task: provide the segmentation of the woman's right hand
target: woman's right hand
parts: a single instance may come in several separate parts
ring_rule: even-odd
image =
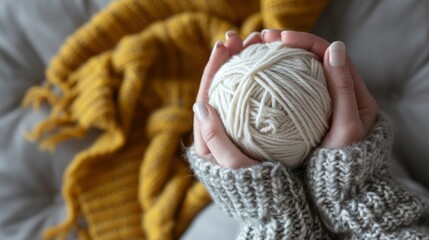
[[[214,109],[208,102],[208,93],[212,79],[221,66],[230,58],[234,55],[240,52],[244,48],[254,43],[261,42],[260,34],[254,34],[248,38],[244,45],[242,39],[234,32],[226,32],[226,44],[219,41],[215,44],[209,60],[206,66],[201,80],[196,102],[193,107],[195,113],[194,120],[194,146],[197,154],[223,167],[235,169],[252,166],[258,164],[259,162],[243,154],[229,138],[217,113]]]

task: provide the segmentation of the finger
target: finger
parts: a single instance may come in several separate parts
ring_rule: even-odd
[[[204,141],[213,157],[220,166],[235,169],[254,165],[258,163],[256,160],[251,159],[241,152],[229,138],[226,133],[219,117],[214,109],[208,104],[204,102],[197,102],[193,108],[199,122],[200,126],[202,140]]]
[[[283,31],[276,29],[264,29],[261,33],[261,37],[263,42],[268,43],[276,41],[280,41],[281,39],[281,32]]]
[[[230,53],[230,56],[232,56],[240,52],[243,48],[243,43],[241,37],[237,35],[238,34],[234,31],[228,31],[225,33],[226,43],[227,44],[225,44],[228,49]]]
[[[213,77],[219,69],[229,58],[229,50],[225,47],[221,41],[218,41],[214,46],[209,60],[204,70],[200,85],[198,92],[196,101],[208,101],[208,93],[211,82]]]
[[[329,47],[325,54],[324,65],[328,88],[331,96],[333,107],[333,112],[332,125],[336,127],[344,127],[346,128],[351,125],[356,124],[360,121],[354,86],[354,82],[350,71],[348,67],[345,46],[342,42],[334,42]]]
[[[197,118],[194,115],[193,124],[193,128],[194,146],[195,150],[198,155],[202,156],[206,156],[210,154],[210,152],[201,135],[201,131],[200,124]]]
[[[214,159],[212,154],[211,154],[210,150],[204,140],[201,133],[201,129],[200,125],[201,125],[196,115],[196,113],[193,120],[194,122],[193,128],[194,142],[194,146],[195,152],[199,155],[216,164],[219,165],[219,163]],[[195,113],[195,105],[197,104],[194,104],[193,108]]]
[[[252,32],[243,42],[243,48],[245,48],[253,44],[260,43],[262,43],[261,33],[257,32]]]
[[[367,132],[371,130],[375,122],[377,117],[378,109],[377,103],[373,96],[370,93],[367,87],[355,68],[351,60],[348,58],[348,66],[351,72],[352,77],[354,81],[354,86],[356,98],[361,120]]]
[[[314,53],[319,59],[323,59],[326,49],[330,46],[329,42],[319,37],[309,33],[304,32],[286,31],[281,32],[281,39],[284,44],[289,47],[296,48],[301,48]]]

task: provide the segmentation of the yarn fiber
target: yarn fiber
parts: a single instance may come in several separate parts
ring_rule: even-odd
[[[209,102],[217,111],[230,138],[242,151],[251,157],[259,160],[280,161],[290,167],[298,166],[314,147],[318,145],[328,130],[331,113],[331,101],[321,63],[316,58],[314,54],[303,49],[289,48],[278,42],[274,43],[256,44],[250,46],[224,64],[214,76],[209,92]]]

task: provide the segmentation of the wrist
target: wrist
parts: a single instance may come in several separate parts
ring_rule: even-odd
[[[291,169],[287,168],[280,162],[266,162],[250,167],[238,169],[232,169],[224,168],[209,161],[197,155],[192,147],[188,150],[188,158],[191,166],[197,176],[206,187],[212,196],[216,204],[229,215],[238,220],[244,225],[238,239],[319,239],[323,236],[321,224],[316,214],[310,210],[302,183],[301,177]]]
[[[325,189],[336,189],[335,194],[329,196],[338,199],[348,196],[352,192],[366,182],[371,176],[385,174],[387,170],[386,161],[392,144],[393,136],[390,122],[385,116],[380,115],[370,134],[361,140],[342,148],[320,148],[315,150],[309,160],[308,165],[308,179],[309,185],[313,188],[316,193]]]
[[[277,214],[283,214],[289,206],[306,200],[303,199],[305,195],[302,187],[301,180],[293,171],[287,168],[281,162],[265,162],[249,167],[237,169],[233,169],[225,168],[211,162],[195,153],[192,146],[188,151],[188,160],[196,175],[206,187],[212,195],[213,199],[230,215],[243,221],[259,219],[280,218]]]

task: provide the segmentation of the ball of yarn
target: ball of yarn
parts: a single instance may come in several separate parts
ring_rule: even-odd
[[[244,153],[253,158],[259,160],[280,161],[290,167],[299,166],[312,149],[318,145],[326,133],[330,125],[331,107],[331,100],[327,87],[322,65],[312,53],[302,49],[289,48],[278,42],[251,45],[238,54],[234,56],[220,68],[213,78],[209,92],[209,102],[217,111],[230,138]]]

